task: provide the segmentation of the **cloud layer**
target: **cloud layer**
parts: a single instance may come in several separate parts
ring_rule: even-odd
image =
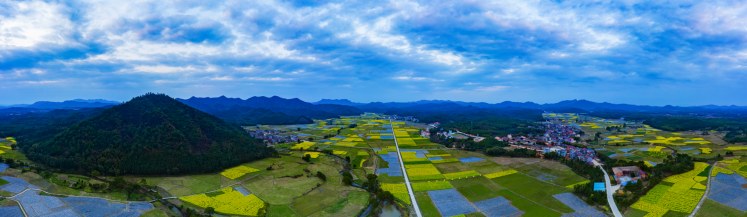
[[[409,1],[220,1],[144,1],[0,1],[0,104],[75,98],[104,98],[124,100],[147,91],[162,92],[181,97],[226,95],[230,96],[275,95],[313,100],[324,98],[348,98],[359,101],[404,101],[422,99],[444,99],[493,102],[506,100],[547,102],[579,98],[602,101],[663,105],[726,104],[746,105],[747,77],[747,4],[741,1],[684,1],[666,4],[648,1]]]

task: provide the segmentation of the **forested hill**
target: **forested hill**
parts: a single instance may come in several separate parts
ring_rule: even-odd
[[[270,156],[274,151],[264,146],[261,142],[252,138],[237,126],[228,124],[217,118],[188,106],[165,95],[149,93],[103,111],[99,114],[70,127],[48,141],[32,144],[18,143],[30,159],[62,170],[86,173],[96,171],[107,174],[171,174],[196,173],[214,171],[241,163]]]

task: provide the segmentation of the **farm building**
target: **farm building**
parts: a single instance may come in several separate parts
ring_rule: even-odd
[[[624,186],[631,182],[636,183],[639,179],[644,178],[646,177],[646,173],[636,166],[626,166],[624,167],[613,167],[612,170],[613,171],[616,182],[622,184],[620,185]]]

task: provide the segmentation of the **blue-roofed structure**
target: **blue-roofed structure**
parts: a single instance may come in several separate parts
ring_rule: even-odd
[[[593,190],[596,191],[605,191],[606,187],[605,188],[605,183],[603,182],[595,182],[593,185]]]

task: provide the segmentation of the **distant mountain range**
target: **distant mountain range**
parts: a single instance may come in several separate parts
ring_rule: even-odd
[[[468,102],[441,100],[423,100],[411,102],[382,102],[360,103],[355,102],[345,99],[323,99],[313,104],[333,104],[357,107],[365,111],[378,111],[395,108],[403,108],[426,105],[431,106],[438,105],[442,107],[446,105],[454,105],[479,108],[488,109],[505,109],[509,108],[518,109],[527,109],[540,110],[552,112],[584,112],[607,111],[646,112],[692,112],[715,111],[747,111],[747,106],[719,106],[715,105],[693,106],[655,106],[624,104],[617,104],[605,102],[596,102],[585,100],[567,100],[556,103],[552,103],[540,104],[532,102],[515,102],[507,101],[499,103]]]
[[[0,114],[20,114],[34,112],[47,112],[52,110],[61,109],[78,109],[93,108],[108,107],[120,104],[120,102],[98,99],[75,99],[61,102],[41,101],[36,102],[32,104],[22,104],[6,106],[0,106]]]
[[[360,109],[344,105],[328,104],[321,104],[317,105],[305,102],[297,98],[287,99],[275,96],[271,97],[252,97],[244,100],[239,98],[228,98],[222,95],[221,97],[205,98],[192,97],[188,99],[178,99],[179,101],[202,111],[216,116],[229,122],[241,125],[272,124],[291,124],[312,123],[314,119],[322,119],[338,117],[342,115],[357,115],[363,113]]]
[[[382,102],[360,103],[344,99],[323,99],[319,101],[310,103],[296,98],[288,99],[275,96],[269,97],[257,96],[244,99],[221,97],[194,97],[176,100],[192,107],[220,118],[230,123],[241,125],[272,124],[297,124],[312,123],[314,119],[322,119],[348,115],[356,115],[367,112],[420,116],[429,116],[435,118],[439,115],[458,114],[467,115],[474,112],[489,113],[495,115],[514,115],[519,114],[527,119],[535,119],[540,112],[561,112],[621,114],[619,116],[632,113],[685,114],[693,114],[701,116],[747,116],[747,106],[718,106],[714,105],[694,106],[654,106],[592,102],[587,100],[568,100],[555,103],[540,104],[532,102],[515,102],[507,101],[499,103],[468,102],[441,100],[425,100],[410,102]],[[42,113],[54,110],[74,110],[112,107],[120,102],[101,100],[89,100],[77,99],[60,102],[41,101],[28,105],[15,105],[10,107],[0,108],[0,115],[16,115],[30,113]]]

